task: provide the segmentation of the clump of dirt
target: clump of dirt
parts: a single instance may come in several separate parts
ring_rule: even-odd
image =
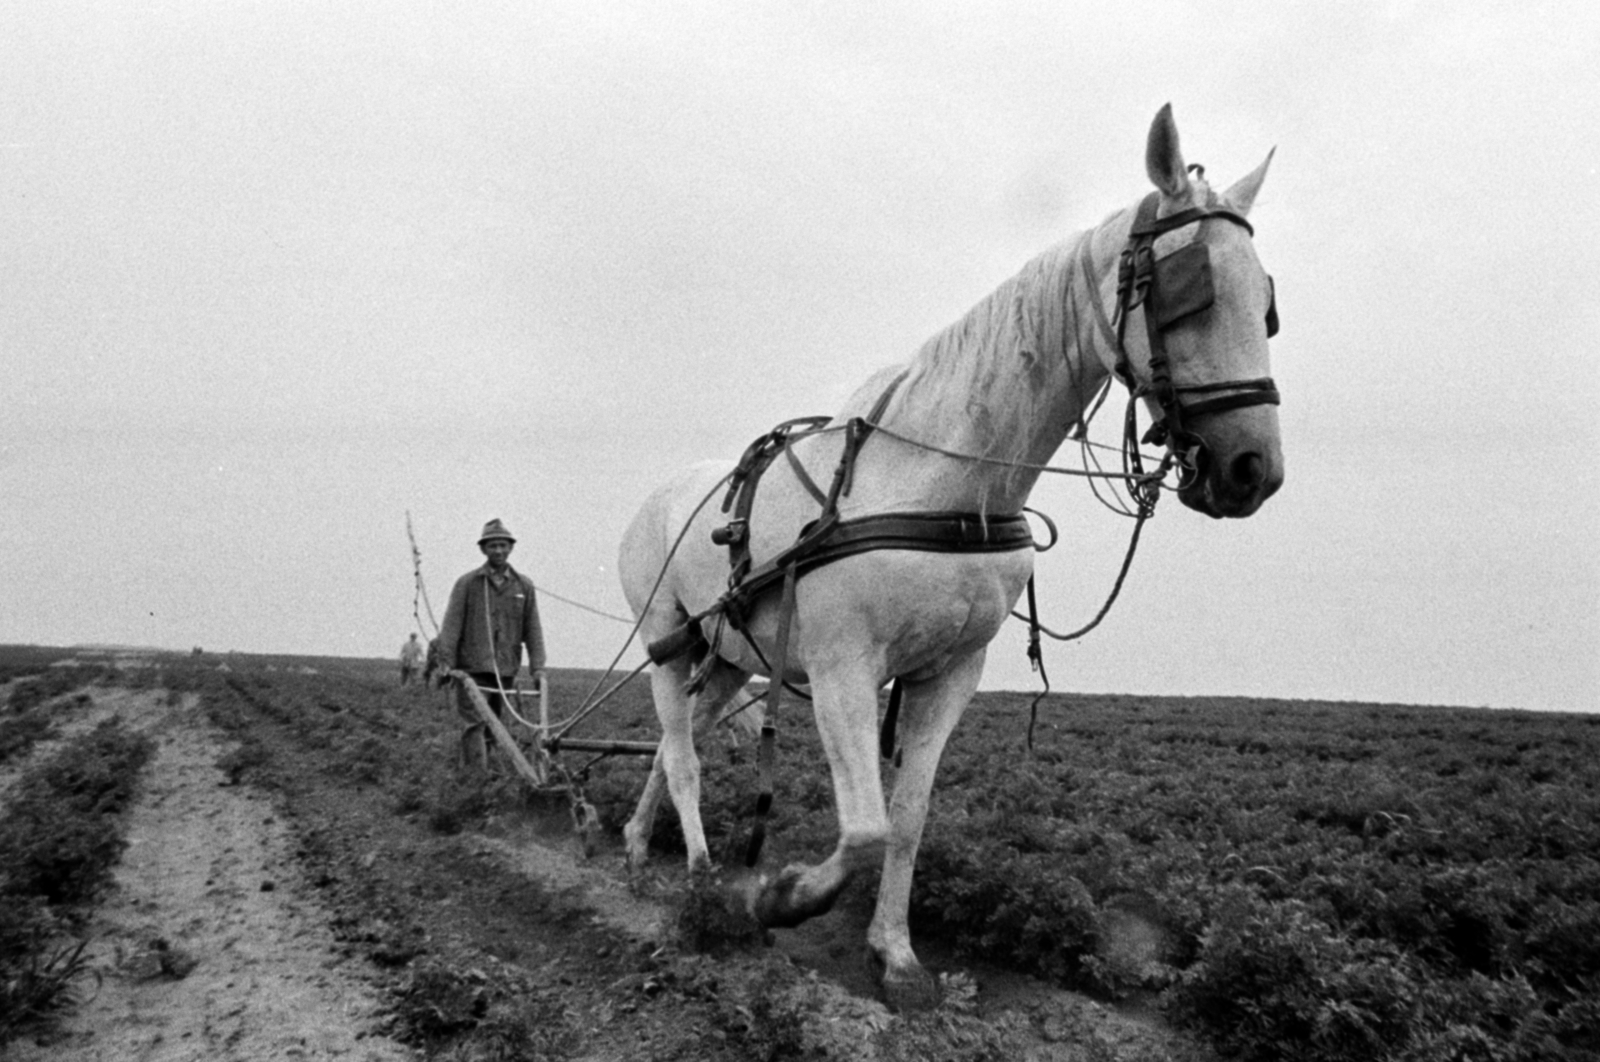
[[[752,915],[744,891],[733,888],[728,881],[713,873],[699,873],[691,876],[688,886],[674,902],[675,914],[672,923],[678,942],[691,951],[722,955],[730,951],[765,944],[772,936]]]

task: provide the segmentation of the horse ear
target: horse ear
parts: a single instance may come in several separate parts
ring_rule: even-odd
[[[1276,150],[1275,146],[1268,154],[1266,158],[1256,169],[1227,189],[1222,198],[1242,215],[1247,215],[1259,190]]]
[[[1178,131],[1172,116],[1171,103],[1161,108],[1151,125],[1147,142],[1146,161],[1147,174],[1155,186],[1170,198],[1180,198],[1189,192],[1191,185],[1179,145]]]

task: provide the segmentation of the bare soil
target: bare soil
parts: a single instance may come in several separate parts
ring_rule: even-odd
[[[294,858],[295,840],[265,793],[227,784],[216,763],[228,747],[197,711],[195,694],[168,705],[164,691],[102,691],[62,727],[65,739],[117,714],[158,741],[158,751],[127,825],[127,846],[112,891],[95,913],[90,928],[94,984],[84,986],[85,1000],[48,1036],[11,1045],[10,1056],[20,1061],[69,1059],[87,1062],[289,1059],[343,1059],[380,1062],[418,1057],[410,1050],[372,1031],[383,1001],[361,962],[339,952],[324,905],[309,890]]]

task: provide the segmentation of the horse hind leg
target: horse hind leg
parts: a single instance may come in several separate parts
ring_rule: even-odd
[[[746,684],[725,701],[726,711],[718,709],[716,726],[722,730],[731,761],[736,761],[736,753],[743,748],[746,740],[757,740],[765,718],[763,700],[764,694],[752,691]]]
[[[716,722],[718,711],[742,687],[749,674],[725,662],[714,662],[704,687],[694,696],[684,692],[690,677],[690,664],[681,659],[658,666],[650,676],[662,734],[649,776],[634,813],[623,829],[628,865],[636,871],[647,863],[649,842],[663,792],[669,793],[679,816],[691,870],[707,868],[710,860],[699,810],[699,760],[695,744]]]

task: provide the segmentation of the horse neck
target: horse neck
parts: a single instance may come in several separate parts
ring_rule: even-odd
[[[898,394],[885,412],[882,424],[906,437],[951,452],[986,459],[982,461],[961,460],[922,449],[896,453],[895,475],[922,492],[933,506],[991,512],[1019,511],[1041,472],[1031,466],[1047,464],[1107,377],[1113,354],[1093,301],[1097,300],[1107,315],[1114,291],[1116,258],[1130,222],[1120,214],[1038,255],[958,321],[926,342],[909,366]],[[1079,258],[1086,246],[1095,282],[1087,277]]]

